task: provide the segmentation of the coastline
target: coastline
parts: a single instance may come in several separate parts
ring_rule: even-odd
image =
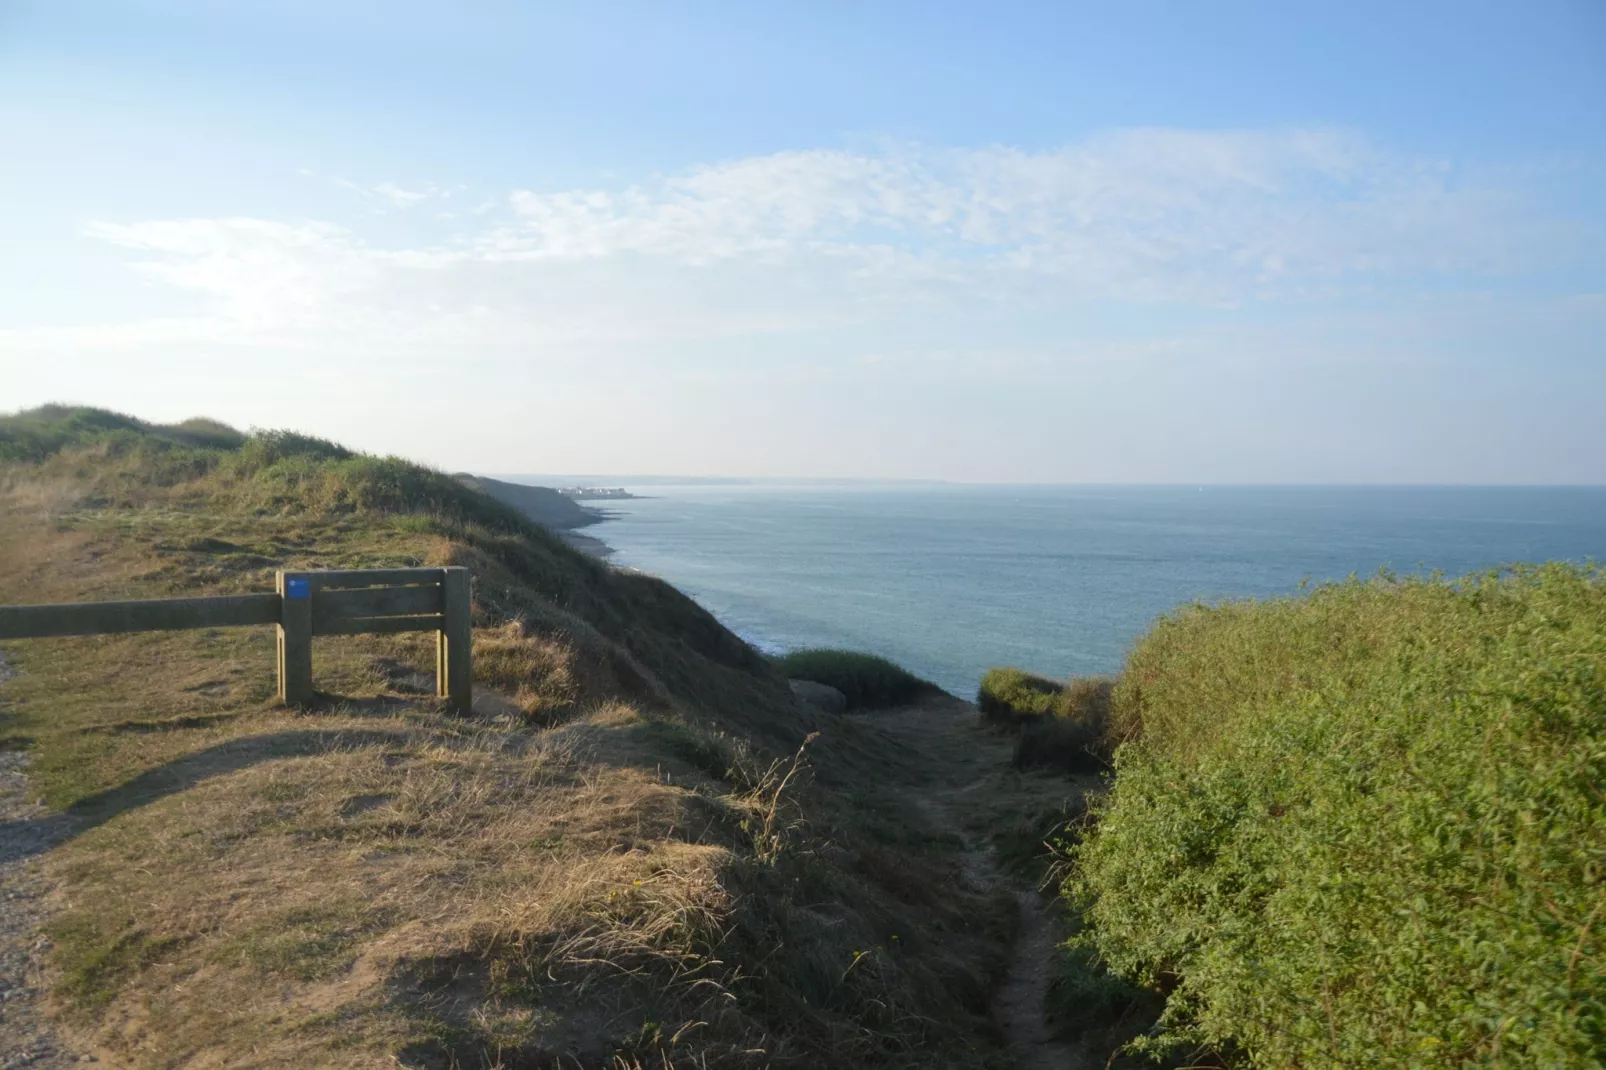
[[[573,548],[592,557],[605,560],[614,553],[613,548],[594,536],[579,534],[579,530],[614,518],[616,514],[608,510],[584,504],[552,487],[532,484],[518,483],[467,473],[460,473],[455,477],[467,486],[484,493],[511,507]]]
[[[591,505],[579,506],[587,515],[584,519],[551,529],[571,547],[583,553],[601,560],[607,560],[616,552],[614,548],[601,539],[593,535],[581,533],[581,529],[589,528],[615,518],[617,514]]]
[[[602,540],[590,535],[582,534],[575,530],[560,530],[555,532],[566,543],[573,548],[589,556],[605,561],[615,553],[614,549]]]

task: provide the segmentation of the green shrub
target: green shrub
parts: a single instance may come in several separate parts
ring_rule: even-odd
[[[977,705],[983,714],[996,720],[1013,722],[1050,713],[1064,688],[1062,683],[1012,667],[996,667],[988,670],[982,679],[978,690]]]
[[[828,649],[805,649],[777,656],[772,661],[776,669],[787,678],[809,680],[835,687],[845,695],[848,709],[882,708],[908,704],[941,692],[936,685],[915,676],[885,658],[858,652]]]
[[[1094,771],[1107,765],[1110,751],[1106,741],[1113,681],[1103,677],[1074,677],[1063,683],[1013,667],[995,667],[985,674],[978,689],[977,705],[985,717],[1020,730],[1013,758],[1016,767],[1045,766],[1072,773]]]
[[[1086,911],[1096,951],[1117,975],[1169,990],[1163,1038],[1240,1049],[1258,1066],[1595,1066],[1606,1047],[1606,576],[1598,569],[1554,564],[1461,580],[1390,578],[1323,586],[1304,598],[1190,607],[1160,622],[1132,654],[1113,700],[1114,729],[1127,739],[1117,753],[1115,785],[1075,858],[1066,890]]]
[[[1047,766],[1071,773],[1095,772],[1107,766],[1111,755],[1107,731],[1109,709],[1114,681],[1104,677],[1073,677],[1054,698],[1053,706],[1047,714],[1022,721],[1014,755],[1016,767]]]

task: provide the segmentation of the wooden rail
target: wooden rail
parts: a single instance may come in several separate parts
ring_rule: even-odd
[[[277,571],[275,593],[112,602],[0,606],[0,640],[276,624],[278,696],[286,705],[303,706],[313,701],[312,640],[315,635],[433,631],[437,632],[437,694],[455,712],[468,713],[472,700],[470,579],[467,568]]]

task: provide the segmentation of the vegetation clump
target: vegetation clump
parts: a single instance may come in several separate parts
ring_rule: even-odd
[[[917,677],[887,659],[866,653],[831,649],[804,649],[777,656],[771,661],[783,676],[826,684],[842,692],[849,710],[887,708],[913,703],[942,692],[935,684]]]
[[[1017,767],[1046,766],[1073,773],[1094,771],[1105,766],[1111,753],[1108,744],[1109,707],[1114,681],[1106,677],[1073,677],[1064,683],[1012,667],[990,668],[979,685],[977,705],[987,719],[1019,730],[1014,760]]]
[[[1091,772],[1106,768],[1111,754],[1108,732],[1109,708],[1115,681],[1105,677],[1072,677],[1055,698],[1053,706],[1047,714],[1021,722],[1013,763],[1018,767],[1045,766],[1072,773]]]
[[[1050,713],[1064,688],[1063,683],[1013,667],[994,667],[985,673],[978,688],[977,705],[982,713],[992,719],[1012,723]]]
[[[1606,628],[1606,578],[1598,568],[1551,564],[1455,580],[1387,576],[1320,587],[1303,598],[1191,607],[1162,620],[1132,654],[1113,697],[1110,719],[1119,738],[1114,786],[1075,857],[1065,891],[1087,911],[1085,941],[1116,974],[1169,993],[1158,1044],[1199,1044],[1243,1052],[1255,1065],[1460,1067],[1470,1064],[1595,1067],[1606,1042]]]

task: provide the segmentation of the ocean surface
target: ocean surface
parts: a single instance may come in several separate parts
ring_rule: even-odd
[[[661,576],[692,596],[744,638],[767,651],[826,645],[877,652],[961,696],[972,697],[980,676],[989,666],[1011,664],[1053,676],[1116,671],[1129,647],[1157,616],[1189,601],[1290,594],[1304,581],[1426,569],[1457,575],[1518,561],[1606,559],[1606,488],[1320,488],[725,485],[630,487],[643,498],[595,503],[613,518],[584,530],[615,548],[614,562]]]

